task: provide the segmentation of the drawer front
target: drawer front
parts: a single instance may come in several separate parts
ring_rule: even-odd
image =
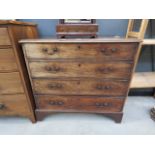
[[[69,79],[67,80],[46,79],[48,80],[42,79],[34,79],[33,81],[34,85],[34,89],[35,93],[40,94],[53,94],[72,95],[98,95],[117,96],[125,96],[128,88],[128,82],[126,81],[122,81],[98,80],[92,80],[88,79],[78,80],[80,79],[74,80]]]
[[[64,58],[68,58],[68,59],[72,58],[81,59],[81,58],[88,59],[90,58],[94,60],[103,59],[123,60],[133,60],[134,57],[137,49],[138,45],[137,43],[121,43],[123,44],[117,43],[86,43],[88,44],[82,43],[81,44],[79,43],[75,44],[71,43],[58,43],[56,44],[52,43],[50,44],[28,44],[24,45],[27,57],[29,58],[46,59],[50,59],[57,58],[55,59]]]
[[[9,94],[22,93],[24,92],[23,89],[19,73],[17,72],[13,72],[15,73],[0,73],[0,94]]]
[[[27,97],[23,94],[18,94],[20,95],[0,95],[0,115],[17,115],[28,116],[30,112],[29,112],[28,108],[29,110],[28,104],[26,98]]]
[[[66,32],[64,33],[69,32],[86,32],[84,33],[89,32],[97,32],[98,30],[98,26],[96,25],[88,25],[90,24],[84,25],[78,25],[74,24],[76,25],[69,24],[67,25],[63,24],[61,25],[57,25],[56,30],[57,28],[57,32]]]
[[[98,112],[96,113],[103,112],[118,112],[122,111],[123,106],[124,102],[124,98],[105,97],[84,96],[62,96],[43,95],[39,96],[36,96],[37,109],[47,110],[56,111],[67,111],[74,112],[78,111],[83,112]]]
[[[33,77],[89,77],[108,78],[117,78],[126,79],[130,77],[131,72],[132,68],[132,64],[131,63],[117,62],[106,62],[102,63],[84,62],[64,62],[60,61],[54,62],[49,61],[51,62],[31,62],[29,63],[32,76]]]
[[[7,29],[8,28],[0,28],[0,45],[11,45],[11,43]]]
[[[0,49],[0,72],[11,71],[17,71],[17,66],[14,54],[12,49]]]

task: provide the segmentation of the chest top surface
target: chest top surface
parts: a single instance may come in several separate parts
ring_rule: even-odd
[[[21,44],[26,43],[129,43],[136,42],[138,43],[142,41],[140,39],[128,38],[130,39],[122,38],[103,38],[87,39],[61,39],[51,38],[49,39],[24,39],[19,41],[19,43],[23,43]]]

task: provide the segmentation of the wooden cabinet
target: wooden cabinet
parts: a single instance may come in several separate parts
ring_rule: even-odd
[[[35,112],[38,120],[41,120],[45,116],[53,112],[83,112],[100,113],[113,118],[117,122],[121,121],[123,112],[123,108],[129,89],[129,87],[137,57],[137,51],[139,44],[139,40],[133,39],[61,39],[35,39],[33,40],[23,40],[19,42],[22,43],[25,58],[35,98],[36,108]]]
[[[31,23],[27,23],[15,21],[10,21],[0,20],[0,116],[20,116],[27,117],[33,122],[35,122],[34,107],[34,101],[31,88],[25,63],[24,64],[24,59],[23,54],[18,42],[20,39],[33,38],[37,38],[38,36],[37,32],[36,25]]]

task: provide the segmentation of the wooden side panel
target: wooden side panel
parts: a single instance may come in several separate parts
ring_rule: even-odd
[[[16,59],[17,65],[18,63],[19,72],[22,83],[23,90],[25,94],[27,101],[28,108],[27,111],[30,111],[30,118],[32,122],[35,122],[34,109],[35,107],[34,100],[30,83],[26,67],[24,57],[22,50],[22,49],[19,43],[18,43],[20,39],[35,38],[37,38],[38,37],[37,30],[35,26],[19,26],[11,25],[13,26],[9,26],[9,32],[11,40],[13,43],[13,47]]]

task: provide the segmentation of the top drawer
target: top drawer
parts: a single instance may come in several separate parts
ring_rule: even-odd
[[[8,28],[0,28],[0,45],[11,45],[11,43],[7,29]]]
[[[49,59],[70,58],[74,58],[79,59],[83,58],[88,59],[86,58],[99,59],[104,59],[123,60],[133,60],[137,49],[138,45],[137,43],[93,43],[48,43],[42,44],[38,43],[40,44],[27,44],[23,47],[25,47],[26,56],[29,58],[40,59]]]

